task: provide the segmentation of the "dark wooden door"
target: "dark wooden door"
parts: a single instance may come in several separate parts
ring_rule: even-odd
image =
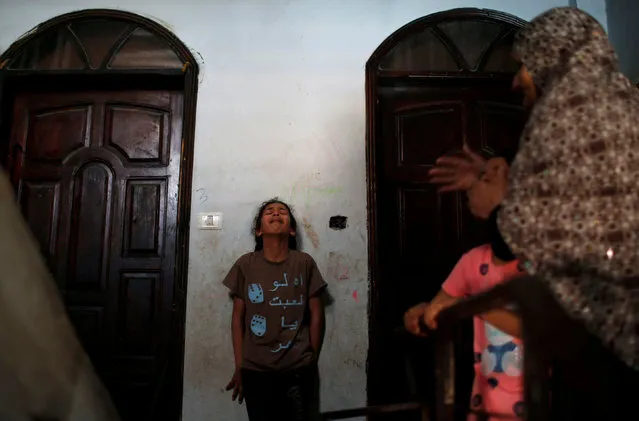
[[[417,369],[419,393],[428,395],[433,389],[433,357],[427,341],[416,341],[400,347],[392,331],[401,326],[403,313],[414,304],[432,299],[461,255],[471,248],[486,242],[483,223],[472,218],[467,209],[465,195],[457,193],[438,194],[436,187],[428,184],[428,172],[437,158],[454,150],[461,150],[465,141],[473,150],[490,149],[500,155],[513,155],[516,150],[520,133],[526,118],[519,95],[514,95],[507,83],[464,84],[460,83],[445,88],[409,87],[403,89],[379,87],[376,111],[377,143],[376,157],[378,261],[379,269],[377,282],[376,311],[372,328],[369,373],[369,390],[372,403],[389,403],[409,400],[403,356],[410,355]],[[469,322],[459,332],[458,396],[465,396],[459,404],[468,404],[472,375],[472,326]]]
[[[70,317],[82,342],[109,391],[124,421],[159,419],[172,416],[165,400],[157,397],[165,396],[174,346],[174,288],[183,96],[181,92],[163,91],[27,93],[16,95],[10,145],[10,169],[22,211],[40,245],[58,285]]]

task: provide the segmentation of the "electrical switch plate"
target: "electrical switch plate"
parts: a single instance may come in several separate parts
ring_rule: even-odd
[[[222,230],[222,212],[210,212],[208,213],[200,213],[199,216],[199,224],[198,222],[199,229],[206,230]]]

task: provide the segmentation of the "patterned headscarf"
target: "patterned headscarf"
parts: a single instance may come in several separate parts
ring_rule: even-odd
[[[498,219],[500,230],[506,242],[523,262],[527,271],[545,283],[570,315],[580,320],[628,365],[639,371],[639,91],[617,70],[617,57],[602,28],[593,17],[575,8],[555,8],[537,17],[516,37],[514,51],[530,73],[540,93],[521,138],[519,151],[510,170],[509,189]]]

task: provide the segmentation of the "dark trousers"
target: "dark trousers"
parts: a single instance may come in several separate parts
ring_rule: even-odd
[[[242,369],[242,386],[250,421],[315,421],[319,419],[319,379],[317,365],[312,365],[288,371],[259,371]]]

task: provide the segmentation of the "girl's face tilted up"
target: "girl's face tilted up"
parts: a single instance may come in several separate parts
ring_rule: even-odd
[[[262,213],[261,220],[261,228],[255,233],[258,235],[295,235],[295,230],[291,227],[290,212],[287,206],[279,202],[275,202],[267,205]]]

